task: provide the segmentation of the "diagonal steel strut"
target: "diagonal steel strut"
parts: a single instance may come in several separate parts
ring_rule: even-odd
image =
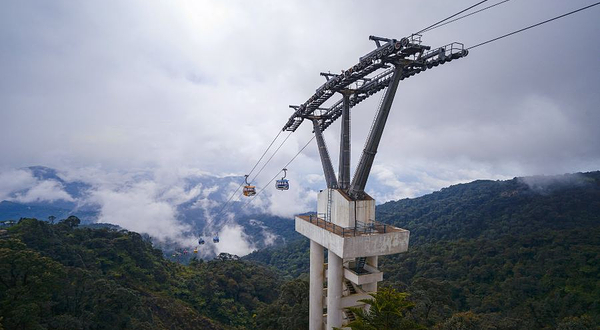
[[[395,95],[402,73],[402,65],[396,65],[391,82],[387,90],[380,108],[377,113],[373,126],[368,137],[349,190],[349,195],[354,198],[361,199],[364,194],[364,190],[382,135]]]
[[[316,138],[320,156],[326,181],[328,188],[333,189],[337,189],[338,185],[335,175],[330,157],[324,140],[318,119],[312,119],[313,123],[315,136]]]

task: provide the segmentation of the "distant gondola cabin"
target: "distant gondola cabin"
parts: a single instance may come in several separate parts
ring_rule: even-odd
[[[276,180],[276,189],[281,190],[289,190],[289,181],[286,179],[282,179],[280,180]]]
[[[243,192],[244,196],[252,196],[256,195],[256,190],[255,186],[247,185],[245,187],[244,185]]]

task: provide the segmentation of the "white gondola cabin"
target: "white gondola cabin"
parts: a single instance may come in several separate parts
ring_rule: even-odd
[[[289,190],[289,183],[287,179],[276,180],[276,189],[281,190]]]
[[[284,171],[284,175],[281,179],[277,180],[276,181],[276,189],[279,190],[289,190],[289,181],[286,179],[285,179],[287,175],[287,169],[284,168],[283,171]]]

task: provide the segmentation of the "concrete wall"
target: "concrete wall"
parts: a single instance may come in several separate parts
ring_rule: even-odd
[[[375,220],[375,200],[371,199],[354,201],[349,198],[346,194],[339,190],[332,190],[331,203],[331,217],[330,221],[341,227],[354,227],[356,220],[363,222],[369,222]],[[317,211],[319,215],[327,213],[328,195],[328,190],[326,189],[318,193]]]
[[[338,190],[333,189],[331,196],[331,217],[330,221],[335,224],[342,227],[354,227],[355,221],[355,202],[349,199]],[[326,189],[318,193],[318,200],[317,211],[319,215],[327,213],[328,195],[328,190]]]
[[[367,223],[375,220],[375,200],[372,199],[368,200],[360,200],[356,201],[356,219],[361,222]]]
[[[317,203],[317,212],[320,218],[322,214],[326,214],[327,210],[328,191],[326,188],[325,190],[321,190],[318,194]]]

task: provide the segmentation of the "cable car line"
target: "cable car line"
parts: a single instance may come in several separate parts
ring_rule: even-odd
[[[595,3],[570,12],[566,13],[544,21],[529,26],[512,32],[486,41],[467,48],[467,51],[484,45],[504,38],[524,31],[544,24],[570,15],[590,8],[600,4],[600,1]]]
[[[266,161],[258,172],[250,182],[251,183],[255,181],[258,176],[263,170],[266,166],[272,159],[275,155],[285,143],[289,137],[290,137],[293,132],[290,132],[288,135],[279,146],[273,153],[267,161]],[[280,133],[282,132],[281,130]]]
[[[283,170],[280,170],[267,184],[263,186],[264,187],[255,194],[246,204],[244,204],[242,208],[246,208],[249,204],[253,202],[253,200],[269,186],[280,174]],[[288,167],[302,152],[315,138],[315,136],[312,136],[309,140],[298,152],[298,153],[283,167],[287,169]]]
[[[238,187],[234,193],[227,202],[221,209],[215,218],[219,218],[224,212],[226,208],[229,204],[233,197],[239,190],[243,186],[246,184],[246,177],[244,181]],[[283,168],[287,168],[314,139],[314,135],[299,151]],[[280,170],[261,190],[248,197],[255,197],[263,191],[266,187],[272,183],[275,179],[283,170]],[[291,131],[290,133],[286,138],[275,151],[267,161],[267,164],[271,160],[274,155],[282,146],[292,133]],[[242,209],[246,208],[255,198],[252,198],[242,206]],[[278,135],[284,131],[280,131]],[[227,224],[228,220],[224,223]],[[255,175],[254,179],[257,177]],[[256,175],[260,174],[260,172]]]
[[[483,0],[457,13],[442,20],[423,29],[418,32],[412,34],[414,35],[418,35],[424,32],[425,31],[430,29],[450,19],[467,11],[479,5],[488,1],[489,0]]]
[[[600,1],[589,5],[552,18],[512,32],[486,41],[467,48],[467,50],[473,49],[484,45],[530,29],[550,22],[573,14],[590,8],[599,5]],[[487,1],[481,1],[457,13],[422,30],[416,33],[426,32],[467,17],[510,1],[511,0],[504,0],[474,12],[462,16],[448,22],[448,20],[477,6]],[[254,171],[266,155],[283,131],[281,129],[253,167],[248,175],[254,172]],[[252,180],[252,182],[260,175],[266,166],[272,159],[291,135],[292,131],[290,133],[264,164]],[[242,182],[217,214],[217,217],[221,216],[228,206],[233,198],[238,192],[245,182]],[[273,182],[282,171],[281,169],[263,188],[251,197],[255,197]],[[297,157],[308,145],[314,138],[314,135],[307,143],[288,163],[285,167],[286,169],[290,163],[294,161]],[[242,207],[244,208],[250,204],[254,198],[252,198]]]
[[[281,129],[273,140],[269,145],[265,151],[254,166],[248,174],[249,175],[251,175],[254,170],[258,165],[263,158],[274,143],[283,131]]]
[[[248,174],[249,175],[254,171],[260,162],[264,157],[275,142],[279,137],[283,131],[281,129],[266,149]],[[217,218],[221,216],[223,212],[240,189],[245,183],[246,182],[242,182],[237,188],[230,196],[225,204],[224,204],[215,217]]]
[[[465,18],[492,8],[504,3],[505,3],[511,0],[504,0],[502,1],[497,3],[486,7],[468,14],[459,17],[439,25],[423,30],[422,33],[428,32],[430,31],[438,28]]]
[[[217,213],[216,217],[219,217],[223,212],[226,207],[244,184],[246,182],[242,182],[238,187],[231,195],[227,201],[222,207],[218,213]]]

